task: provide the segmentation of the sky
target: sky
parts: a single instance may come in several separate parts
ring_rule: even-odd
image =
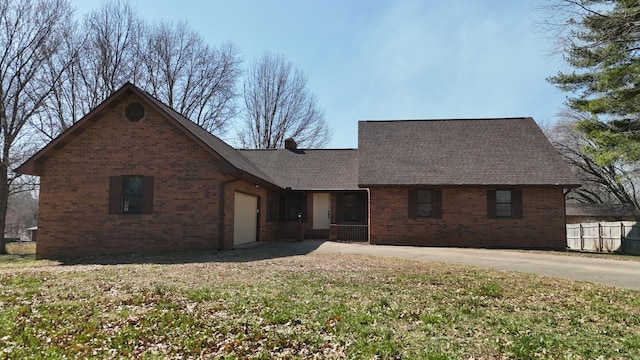
[[[265,52],[281,54],[306,75],[310,92],[314,93],[333,134],[328,148],[357,148],[357,121],[362,120],[481,118],[532,116],[539,124],[547,126],[557,121],[557,114],[562,110],[566,95],[545,80],[566,67],[559,57],[550,55],[554,40],[539,25],[545,14],[540,8],[548,0],[515,1],[507,0],[211,0],[130,0],[140,17],[148,21],[185,21],[211,45],[216,46],[230,41],[240,49],[245,67]],[[100,6],[100,0],[71,0],[79,16]]]

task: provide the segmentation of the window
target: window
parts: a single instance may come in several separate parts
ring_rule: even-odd
[[[122,214],[130,215],[139,214],[153,214],[153,196],[154,178],[150,176],[128,175],[130,176],[114,176],[109,178],[109,214],[113,215]]]
[[[433,208],[432,195],[432,190],[426,190],[422,189],[420,190],[416,190],[416,203],[417,207],[416,212],[417,217],[431,217]]]
[[[520,190],[502,189],[498,189],[496,190],[489,190],[487,195],[488,213],[488,218],[513,218],[518,219],[522,218],[522,193]]]
[[[280,197],[280,220],[285,221],[299,221],[306,222],[307,220],[306,216],[307,204],[307,195],[303,193],[288,193]],[[298,214],[301,214],[300,218],[299,219]]]
[[[408,196],[408,212],[409,218],[442,218],[442,198],[441,191],[437,189],[417,189],[415,190],[410,190]]]
[[[121,181],[122,185],[122,191],[121,214],[142,214],[142,200],[143,196],[142,191],[142,176],[123,176]]]
[[[367,192],[353,192],[351,193],[337,193],[337,200],[336,208],[337,212],[337,220],[347,222],[366,222],[367,218]]]
[[[496,217],[501,218],[508,218],[512,217],[512,196],[511,190],[496,190]]]

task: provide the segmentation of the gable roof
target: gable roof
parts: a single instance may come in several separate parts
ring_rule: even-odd
[[[532,118],[520,118],[447,120],[363,121],[359,122],[359,168],[359,186],[394,185],[563,185],[569,187],[580,186],[578,182]]]
[[[229,171],[244,173],[258,181],[263,180],[273,185],[269,177],[235,149],[155,98],[151,95],[130,83],[126,83],[98,106],[62,133],[15,170],[19,173],[34,175],[42,175],[42,163],[48,158],[61,149],[68,143],[105,115],[118,104],[132,94],[136,95],[162,115],[171,123],[224,163]]]
[[[280,187],[295,190],[359,190],[357,181],[358,149],[298,149],[294,150],[284,149],[269,149],[267,150],[241,150],[240,152],[254,163]]]

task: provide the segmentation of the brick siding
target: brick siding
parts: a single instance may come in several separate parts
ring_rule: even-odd
[[[45,162],[41,183],[37,258],[48,258],[72,255],[192,249],[214,249],[218,247],[219,184],[230,177],[218,172],[219,160],[146,105],[146,115],[140,122],[131,122],[123,117],[124,109],[130,102],[139,100],[133,95],[112,109]],[[154,176],[153,215],[108,215],[109,176],[132,175]]]
[[[408,215],[408,187],[372,187],[370,191],[370,243],[404,245],[519,248],[566,248],[565,233],[564,202],[563,188],[559,187],[548,187],[522,188],[523,208],[523,219],[487,219],[487,187],[442,187],[442,219],[424,218],[410,219]]]

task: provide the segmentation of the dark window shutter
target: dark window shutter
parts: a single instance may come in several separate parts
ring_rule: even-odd
[[[523,207],[522,194],[522,190],[513,190],[512,193],[512,217],[515,219],[522,219],[523,217]]]
[[[442,217],[442,194],[441,190],[433,190],[432,193],[432,217],[437,219],[441,219]]]
[[[408,193],[408,217],[411,219],[416,219],[417,217],[417,194],[416,190],[409,190]]]
[[[286,195],[280,195],[279,198],[279,221],[285,221],[287,220],[286,213]]]
[[[487,214],[489,219],[495,219],[496,217],[496,191],[494,190],[488,190],[487,193]]]
[[[153,214],[153,204],[154,182],[154,176],[144,176],[142,180],[142,214]]]
[[[303,193],[301,193],[300,196],[300,203],[301,221],[303,222],[307,222],[307,194]]]
[[[343,194],[341,193],[337,193],[336,196],[336,221],[341,223],[344,219],[344,207]]]
[[[109,215],[117,215],[121,213],[121,193],[122,189],[121,180],[120,176],[110,176],[109,179],[109,189],[108,212]]]

